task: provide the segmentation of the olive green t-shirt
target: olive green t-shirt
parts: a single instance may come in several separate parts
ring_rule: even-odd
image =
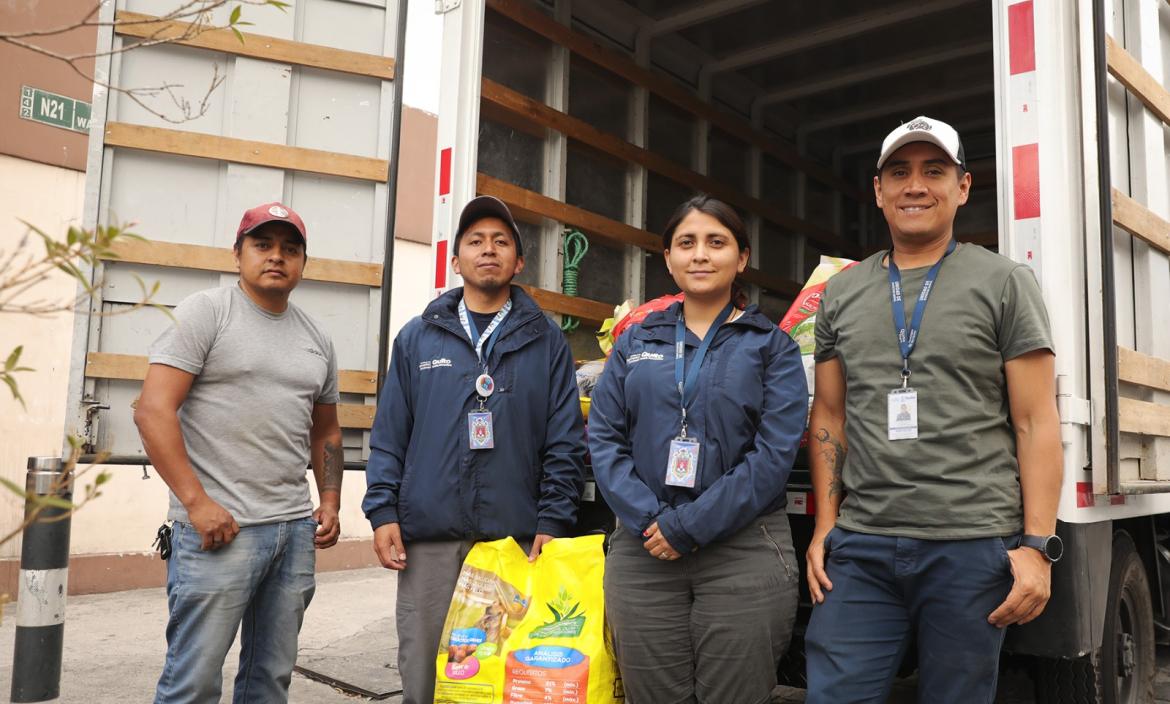
[[[1040,289],[1031,269],[976,245],[962,244],[945,260],[933,285],[910,364],[910,384],[918,393],[918,439],[888,440],[887,394],[900,386],[901,354],[892,317],[888,272],[882,251],[829,279],[817,318],[815,362],[840,358],[846,381],[846,437],[848,447],[842,477],[846,493],[837,523],[848,531],[929,539],[961,539],[1015,534],[1022,530],[1022,507],[1014,431],[1010,422],[1004,362],[1036,349],[1053,349],[1047,316]],[[929,267],[900,270],[908,325]]]

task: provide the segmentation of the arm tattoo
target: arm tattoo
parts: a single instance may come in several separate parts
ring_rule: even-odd
[[[815,436],[820,445],[820,452],[831,469],[832,477],[828,494],[832,496],[843,493],[844,489],[842,475],[847,450],[840,440],[836,439],[826,428],[820,428]]]
[[[322,491],[341,491],[344,467],[343,450],[340,445],[327,441],[324,445],[324,469],[321,488]]]

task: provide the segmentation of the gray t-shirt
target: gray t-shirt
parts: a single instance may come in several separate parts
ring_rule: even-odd
[[[1004,362],[1036,349],[1053,349],[1046,310],[1032,269],[975,245],[960,244],[943,264],[931,292],[911,362],[911,385],[918,393],[918,439],[888,440],[887,394],[900,386],[901,355],[892,318],[888,274],[881,251],[829,280],[817,318],[815,361],[822,362],[838,356],[844,369],[846,385],[846,435],[848,447],[842,478],[846,492],[837,525],[858,532],[928,539],[957,539],[1010,535],[1022,530],[1022,507],[1014,431],[1010,423]],[[901,271],[906,317],[908,325],[929,266]]]
[[[305,472],[310,458],[310,427],[314,404],[336,404],[339,399],[336,357],[330,336],[311,318],[291,302],[284,313],[276,315],[255,304],[237,285],[201,291],[187,298],[174,309],[175,323],[152,344],[148,362],[174,367],[197,375],[178,414],[189,459],[207,494],[231,513],[241,526],[278,522],[310,516],[313,510]],[[168,519],[188,521],[185,509],[172,492]]]

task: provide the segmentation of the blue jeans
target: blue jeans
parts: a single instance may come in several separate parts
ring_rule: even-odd
[[[230,544],[215,551],[202,551],[199,533],[188,523],[175,522],[172,553],[168,565],[168,591],[169,619],[166,632],[168,646],[165,666],[156,691],[155,704],[220,702],[223,661],[242,623],[239,671],[235,680],[233,702],[285,702],[297,651],[298,632],[315,588],[315,519],[307,518],[284,522],[244,527]]]
[[[884,704],[913,633],[917,638],[919,676],[918,701],[924,703],[988,704],[994,700],[1004,630],[988,624],[987,617],[1006,597],[1013,583],[1007,551],[1018,546],[1019,537],[942,541],[862,534],[835,527],[826,538],[826,572],[833,585],[823,603],[814,607],[806,637],[808,704]]]

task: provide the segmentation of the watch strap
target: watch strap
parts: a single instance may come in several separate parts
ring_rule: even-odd
[[[1020,541],[1020,546],[1033,548],[1043,553],[1045,553],[1046,546],[1049,536],[1030,535],[1023,534]]]
[[[1057,536],[1053,535],[1043,536],[1025,534],[1021,536],[1020,547],[1029,547],[1038,550],[1050,563],[1060,559],[1063,553],[1063,548]],[[1050,545],[1056,540],[1055,550],[1056,554],[1054,558],[1050,551]]]

